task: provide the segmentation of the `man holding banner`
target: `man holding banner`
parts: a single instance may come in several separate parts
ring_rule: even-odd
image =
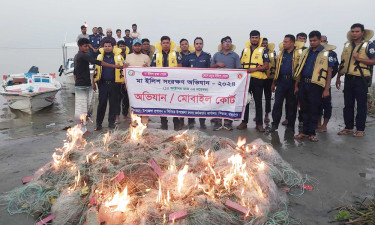
[[[151,65],[151,67],[182,67],[182,62],[180,57],[178,53],[174,50],[175,44],[174,42],[171,42],[169,37],[167,36],[162,36],[161,38],[161,42],[156,44],[156,48],[159,50],[154,56]],[[161,129],[166,130],[168,130],[168,122],[167,117],[161,117]],[[179,118],[175,117],[173,119],[174,126],[174,130],[176,130],[176,131],[181,129],[180,122]]]
[[[215,53],[212,60],[211,64],[211,68],[230,68],[237,69],[241,68],[241,64],[240,59],[238,54],[234,52],[235,48],[235,45],[232,45],[232,39],[228,36],[225,37],[221,39],[221,43],[218,47],[219,52]],[[214,126],[213,130],[220,130],[222,127],[222,122],[220,119],[216,119],[212,121]],[[224,122],[224,128],[228,130],[233,130],[233,125],[232,127],[233,120],[225,119]]]
[[[202,68],[210,68],[211,59],[211,55],[210,54],[203,51],[203,39],[200,37],[195,37],[194,42],[195,52],[190,53],[187,57],[186,62],[185,60],[186,64],[187,67]],[[195,122],[195,118],[189,118],[188,121],[188,128],[193,130]],[[199,118],[200,126],[201,129],[207,129],[207,127],[205,124],[205,118]]]
[[[129,67],[125,69],[127,90],[128,89],[130,103],[133,113],[139,116],[172,116],[176,118],[182,117],[193,118],[215,118],[226,119],[225,125],[228,125],[227,121],[238,120],[242,119],[247,100],[249,84],[250,79],[246,70],[240,69],[228,69],[224,68],[220,69],[195,68],[153,67]],[[203,53],[201,53],[199,62],[190,61],[190,63],[204,63]],[[226,130],[229,127],[225,126]]]

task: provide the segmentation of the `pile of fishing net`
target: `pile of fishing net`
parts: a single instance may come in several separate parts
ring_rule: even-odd
[[[91,142],[87,142],[81,137],[85,131],[83,126],[79,125],[68,131],[68,140],[61,149],[57,149],[53,156],[54,160],[36,172],[32,181],[24,186],[14,190],[1,197],[1,203],[6,204],[10,214],[25,213],[38,217],[54,215],[53,224],[77,224],[98,225],[104,221],[106,225],[115,224],[295,224],[300,223],[289,216],[287,208],[287,190],[290,194],[299,195],[303,193],[303,185],[308,180],[295,170],[268,144],[258,139],[249,144],[239,138],[238,144],[227,138],[211,136],[196,130],[181,132],[165,131],[154,129],[145,129],[142,135],[136,131],[115,131],[104,134]]]

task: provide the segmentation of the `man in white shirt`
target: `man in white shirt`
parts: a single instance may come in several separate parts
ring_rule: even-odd
[[[121,29],[117,29],[116,31],[116,35],[114,37],[116,41],[116,43],[121,40],[124,40],[122,36],[121,35]]]

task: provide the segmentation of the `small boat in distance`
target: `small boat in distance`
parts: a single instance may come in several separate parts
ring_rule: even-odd
[[[56,93],[61,89],[61,84],[56,79],[55,73],[37,73],[29,72],[19,74],[3,75],[0,88],[0,93],[7,101],[10,108],[16,109],[31,114],[44,108],[54,103]]]

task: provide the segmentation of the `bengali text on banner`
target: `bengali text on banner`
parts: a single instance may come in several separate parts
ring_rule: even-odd
[[[131,108],[136,115],[151,116],[191,117],[204,118],[223,118],[235,120],[242,119],[247,101],[249,84],[250,78],[247,74],[246,70],[238,69],[210,69],[188,68],[129,67],[124,69],[124,73],[126,78],[126,86],[128,93]]]

